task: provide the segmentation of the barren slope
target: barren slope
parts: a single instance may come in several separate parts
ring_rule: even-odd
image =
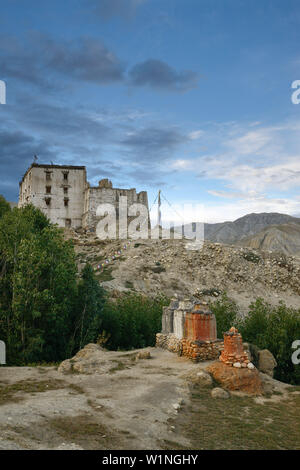
[[[141,292],[151,295],[162,293],[168,296],[179,294],[208,294],[216,296],[221,292],[225,291],[240,305],[242,312],[251,301],[260,296],[274,304],[281,299],[289,305],[300,308],[300,287],[299,283],[300,265],[300,259],[295,257],[289,257],[272,252],[267,252],[206,242],[201,250],[192,251],[186,249],[187,242],[183,240],[146,240],[133,242],[124,250],[122,241],[99,241],[95,235],[85,235],[73,234],[80,269],[87,262],[91,263],[94,267],[99,280],[107,289],[121,291],[132,291]],[[102,269],[98,270],[97,265],[106,259],[113,256],[121,248],[123,252]]]

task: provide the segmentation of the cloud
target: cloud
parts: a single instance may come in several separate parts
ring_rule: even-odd
[[[150,59],[135,65],[129,72],[130,84],[139,87],[144,86],[148,86],[155,89],[159,89],[171,91],[184,92],[197,86],[199,78],[198,74],[192,71],[188,71],[178,72],[165,62],[154,59]]]
[[[55,87],[60,76],[66,77],[102,85],[122,81],[124,77],[124,67],[118,57],[99,40],[87,37],[81,37],[75,41],[55,40],[41,33],[34,32],[29,35],[20,43],[13,38],[2,37],[0,43],[0,68],[3,77],[9,77],[47,88]]]
[[[168,64],[159,60],[151,59],[135,65],[126,76],[126,64],[99,39],[88,37],[81,37],[71,41],[54,39],[39,32],[31,32],[21,41],[3,34],[0,38],[0,64],[1,76],[6,79],[13,78],[25,83],[37,86],[43,89],[62,89],[66,86],[70,87],[70,79],[101,85],[120,83],[138,87],[147,86],[153,89],[177,92],[184,92],[196,87],[198,82],[198,76],[195,72],[189,71],[178,72]]]
[[[49,161],[54,158],[54,154],[51,148],[43,141],[35,138],[23,132],[4,129],[0,129],[0,140],[1,144],[0,149],[0,164],[1,184],[1,188],[0,193],[4,192],[7,198],[12,201],[16,201],[18,193],[18,181],[16,178],[20,179],[25,170],[33,160],[34,155],[43,152],[43,154]]]
[[[197,140],[204,135],[204,131],[202,130],[195,130],[197,131],[190,132],[188,135],[188,137],[192,140]]]
[[[110,19],[114,17],[119,17],[129,19],[134,17],[136,13],[138,8],[147,2],[149,0],[89,0],[87,3],[93,7],[92,10],[94,15],[105,21]]]
[[[177,128],[173,127],[167,127],[163,128],[159,127],[147,127],[130,132],[119,142],[127,148],[133,156],[137,156],[139,161],[158,161],[170,158],[170,154],[176,150],[181,145],[187,141],[187,137]]]

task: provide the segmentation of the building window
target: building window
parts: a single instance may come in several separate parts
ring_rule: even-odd
[[[66,219],[65,222],[65,226],[66,228],[71,227],[71,219]]]
[[[69,204],[69,198],[64,198],[64,205],[66,208]]]
[[[64,187],[63,190],[64,188],[64,194],[68,194],[68,187]]]
[[[51,194],[51,186],[46,186],[46,194]]]
[[[51,204],[51,198],[50,197],[46,197],[45,200],[47,206],[50,206]]]
[[[51,179],[51,172],[46,172],[46,181],[50,181]]]
[[[64,181],[68,181],[68,172],[63,172],[63,177]]]

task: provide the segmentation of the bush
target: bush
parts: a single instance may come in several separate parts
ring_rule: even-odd
[[[105,346],[109,349],[116,350],[120,349],[127,350],[146,347],[155,345],[156,333],[161,330],[162,307],[169,304],[169,300],[163,297],[151,298],[143,295],[132,293],[123,295],[115,300],[109,300],[104,307],[102,325],[102,333],[109,338]]]
[[[217,325],[217,337],[221,339],[223,338],[223,334],[231,328],[235,324],[238,312],[237,306],[233,300],[229,299],[226,293],[223,293],[221,297],[217,300],[209,304],[211,311],[215,314]]]
[[[289,308],[281,301],[278,306],[273,307],[262,299],[258,299],[250,305],[248,315],[240,321],[239,328],[244,340],[256,345],[261,349],[268,349],[274,356],[278,364],[274,372],[274,377],[281,381],[293,384],[300,384],[300,366],[293,364],[291,358],[293,351],[291,347],[293,342],[300,339],[300,310]]]

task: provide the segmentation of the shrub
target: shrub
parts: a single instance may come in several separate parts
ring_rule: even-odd
[[[123,349],[127,350],[149,346],[154,346],[156,333],[161,330],[162,307],[169,304],[169,300],[163,297],[150,298],[140,294],[131,293],[127,293],[114,300],[108,300],[104,307],[103,314],[102,329],[109,338],[106,344],[107,348],[112,350]]]
[[[245,260],[252,262],[256,264],[260,263],[261,257],[254,253],[255,252],[249,251],[242,255]]]
[[[294,341],[300,339],[300,310],[289,308],[281,301],[278,306],[273,307],[262,299],[258,299],[250,305],[249,313],[245,318],[240,321],[239,328],[243,336],[244,340],[256,345],[261,349],[268,349],[274,356],[277,362],[277,366],[274,372],[274,377],[281,381],[293,384],[300,384],[300,374],[299,365],[293,364],[291,358],[293,351],[291,347]]]
[[[217,324],[217,338],[223,338],[223,333],[229,330],[229,328],[235,324],[238,312],[238,309],[236,304],[233,300],[229,299],[226,293],[223,293],[221,297],[217,300],[209,304],[210,308],[215,315]]]

